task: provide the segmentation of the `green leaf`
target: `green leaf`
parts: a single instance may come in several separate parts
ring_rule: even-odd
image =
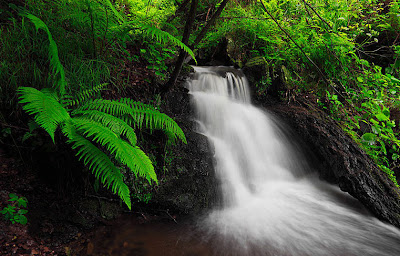
[[[7,201],[14,201],[18,200],[18,196],[16,194],[12,193],[9,194],[10,199]]]
[[[197,61],[193,52],[190,48],[181,41],[169,33],[165,31],[159,29],[153,26],[152,26],[145,24],[137,24],[144,32],[147,35],[151,38],[156,40],[161,43],[165,43],[170,42],[174,45],[177,46],[183,50],[191,56],[197,64]]]
[[[386,115],[384,116],[390,117],[390,113],[389,109],[385,108],[382,112],[384,114]]]
[[[157,178],[152,164],[148,157],[139,148],[128,143],[123,140],[119,139],[117,135],[109,129],[97,122],[85,119],[79,118],[74,118],[73,121],[78,129],[78,131],[82,132],[85,136],[100,144],[105,146],[108,151],[115,156],[117,160],[126,165],[135,175],[139,175],[146,178],[149,182],[154,181],[157,183]]]
[[[386,123],[388,127],[392,128],[396,126],[396,125],[394,121],[391,121]]]
[[[27,104],[22,107],[28,114],[33,114],[35,119],[36,123],[46,131],[51,137],[54,143],[54,135],[57,128],[61,123],[69,119],[70,117],[67,111],[58,101],[55,96],[47,93],[46,94],[34,88],[28,87],[21,87],[17,89],[20,95],[20,99],[19,104]]]
[[[24,215],[24,214],[28,213],[28,210],[24,209],[20,209],[17,213],[17,214]]]
[[[372,118],[370,120],[371,123],[375,124],[379,124],[379,122]]]
[[[357,77],[358,82],[362,83],[363,81],[364,83],[364,79],[361,77]]]
[[[101,179],[102,183],[106,185],[108,189],[111,187],[113,192],[117,194],[128,207],[130,210],[131,208],[130,192],[128,186],[124,183],[122,174],[119,170],[105,153],[99,149],[90,141],[79,134],[74,126],[72,121],[68,121],[70,122],[66,122],[62,129],[63,132],[69,139],[68,143],[71,143],[74,150],[77,150],[77,156],[79,156],[79,160],[82,160],[94,174],[96,178]]]
[[[389,119],[388,116],[383,113],[380,113],[374,116],[380,121],[385,121]]]
[[[23,225],[26,225],[27,224],[27,220],[26,216],[22,215],[15,215],[13,219],[12,220],[17,223],[19,223]]]
[[[27,207],[27,199],[24,197],[22,197],[18,199],[17,202],[17,206],[20,207]]]
[[[399,83],[400,83],[400,80],[392,76],[390,79],[394,82]]]
[[[375,143],[376,135],[371,133],[366,133],[364,134],[363,134],[361,138],[363,142],[365,142],[371,145]]]
[[[48,37],[49,43],[49,49],[48,53],[50,61],[50,65],[55,76],[56,80],[54,84],[54,88],[57,89],[57,93],[60,95],[64,95],[66,91],[66,81],[64,68],[61,63],[59,58],[57,44],[53,39],[51,34],[46,24],[39,18],[27,12],[23,12],[18,15],[20,15],[27,18],[34,24],[37,31],[40,29],[45,31]]]
[[[380,139],[379,142],[381,146],[381,150],[385,156],[386,154],[387,156],[387,152],[386,147],[384,143],[384,141],[383,143]]]
[[[375,134],[379,134],[381,132],[381,128],[378,126],[375,125],[371,127],[373,133]]]

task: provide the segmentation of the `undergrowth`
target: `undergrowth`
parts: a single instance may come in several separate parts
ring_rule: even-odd
[[[199,46],[206,51],[214,47],[225,38],[228,40],[227,52],[240,67],[256,65],[264,65],[265,73],[262,80],[257,83],[258,93],[267,93],[272,80],[278,77],[284,86],[282,95],[290,101],[300,93],[314,93],[317,97],[316,104],[340,124],[345,131],[371,156],[383,172],[399,187],[393,170],[400,169],[399,121],[390,113],[398,111],[400,105],[399,54],[399,0],[384,2],[373,0],[351,1],[336,1],[271,0],[273,1],[242,2],[232,1],[222,14],[215,28],[209,32]]]

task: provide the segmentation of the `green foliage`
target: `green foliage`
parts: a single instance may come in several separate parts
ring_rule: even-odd
[[[133,15],[128,16],[117,10],[117,8],[122,8],[119,4],[116,9],[109,0],[93,1],[69,1],[63,0],[60,5],[66,13],[63,20],[68,20],[72,25],[82,33],[89,33],[93,36],[87,40],[91,41],[86,44],[91,45],[95,55],[99,49],[102,55],[106,48],[117,42],[123,45],[128,41],[136,37],[143,37],[147,39],[147,46],[151,49],[153,44],[161,44],[165,49],[165,46],[181,48],[195,59],[195,56],[192,50],[171,34],[156,27],[151,21],[141,20]],[[139,11],[132,13],[140,16],[143,12]]]
[[[55,82],[53,84],[58,92],[62,95],[65,93],[66,88],[66,82],[64,69],[60,61],[58,54],[58,50],[57,45],[53,39],[52,35],[49,30],[46,24],[42,20],[35,16],[29,13],[24,12],[19,15],[21,15],[28,18],[35,26],[37,32],[40,28],[45,31],[48,37],[49,43],[49,53],[48,53],[50,61],[50,65],[55,78],[54,77]]]
[[[54,139],[56,129],[60,128],[61,132],[68,138],[68,142],[75,151],[80,160],[90,169],[98,179],[120,197],[130,209],[131,205],[128,186],[124,183],[122,174],[118,166],[125,166],[137,176],[145,177],[151,184],[152,180],[157,183],[157,178],[152,163],[145,153],[136,145],[137,140],[135,132],[131,125],[136,128],[160,129],[165,131],[171,140],[178,138],[186,142],[183,132],[175,122],[166,115],[159,112],[150,106],[123,98],[117,101],[99,99],[86,101],[73,110],[68,109],[56,98],[56,94],[52,93],[47,90],[38,91],[37,89],[22,86],[19,90],[21,103],[24,104],[23,109],[34,116],[36,122]],[[112,162],[113,158],[117,165]],[[100,150],[105,149],[107,153]]]
[[[26,112],[34,116],[36,123],[48,133],[54,142],[57,128],[68,138],[67,143],[71,144],[72,149],[76,151],[78,156],[100,181],[118,195],[127,206],[131,209],[131,202],[129,188],[125,183],[121,168],[126,167],[137,176],[146,178],[149,183],[153,181],[157,183],[157,178],[152,163],[145,153],[136,145],[137,139],[134,128],[162,129],[168,135],[169,141],[174,142],[178,138],[186,143],[184,134],[177,124],[166,115],[161,113],[151,106],[123,98],[116,101],[100,99],[91,99],[93,94],[101,90],[104,85],[99,85],[89,90],[85,90],[75,96],[65,94],[65,87],[56,86],[53,90],[47,89],[38,90],[31,87],[20,87],[18,91],[20,95],[20,102]],[[57,46],[53,40],[50,32],[45,24],[32,14],[29,18],[38,26],[46,30],[50,43],[54,43],[49,54],[50,60],[58,59],[55,61],[49,61],[54,70],[63,70],[63,67],[59,61],[58,56]],[[54,83],[59,84],[61,79],[65,81],[65,77],[59,75]]]
[[[8,200],[10,203],[0,211],[4,216],[5,219],[10,221],[12,224],[17,223],[19,223],[23,225],[26,225],[28,220],[27,219],[25,215],[29,212],[26,210],[28,201],[25,197],[19,197],[15,194],[11,193],[12,194],[9,194],[10,199]]]
[[[155,27],[144,24],[139,26],[140,27],[146,35],[150,37],[151,39],[155,39],[159,42],[164,44],[169,42],[185,51],[187,53],[195,60],[196,60],[195,56],[192,50],[178,39],[173,36],[167,32],[161,30]]]
[[[381,73],[381,68],[377,66],[370,67],[369,63],[363,60],[364,67],[363,74],[356,77],[355,80],[358,84],[358,89],[348,88],[348,94],[353,96],[346,100],[354,106],[353,112],[355,112],[352,116],[348,115],[342,116],[342,120],[344,128],[357,141],[358,141],[367,152],[377,163],[382,170],[387,173],[390,179],[398,186],[393,170],[399,166],[398,157],[400,153],[400,143],[398,130],[395,130],[396,125],[394,120],[391,117],[389,107],[398,104],[397,96],[399,93],[400,83],[388,76]],[[360,124],[368,127],[362,134]]]

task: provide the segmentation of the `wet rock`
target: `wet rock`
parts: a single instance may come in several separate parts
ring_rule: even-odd
[[[267,106],[268,110],[274,113],[286,122],[306,144],[315,156],[313,163],[315,169],[319,172],[320,178],[327,181],[338,185],[341,189],[356,198],[377,217],[400,228],[400,203],[399,190],[387,176],[384,172],[380,170],[369,156],[333,121],[323,113],[313,108],[280,103],[276,103],[271,105]],[[310,106],[308,103],[304,106]]]
[[[118,203],[102,200],[100,202],[100,209],[101,217],[104,219],[109,220],[113,219],[117,217],[121,214],[121,209]]]
[[[216,202],[217,182],[214,177],[213,162],[213,153],[207,139],[204,135],[195,132],[196,124],[194,120],[194,111],[190,103],[190,97],[187,92],[182,86],[167,94],[161,107],[161,111],[173,118],[183,130],[187,140],[187,144],[180,143],[170,148],[170,156],[167,173],[161,177],[159,186],[153,195],[152,202],[165,209],[185,214],[196,215],[211,207]]]

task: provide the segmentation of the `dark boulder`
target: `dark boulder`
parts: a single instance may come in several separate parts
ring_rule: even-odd
[[[190,103],[190,97],[187,92],[183,87],[178,87],[166,95],[160,110],[174,119],[183,130],[187,140],[187,144],[180,143],[174,146],[170,149],[172,157],[168,161],[168,171],[165,175],[165,179],[160,179],[160,185],[154,195],[152,201],[162,208],[184,214],[196,215],[211,207],[214,203],[216,199],[217,182],[214,176],[213,163],[213,156],[207,138],[203,135],[195,132],[194,112]]]
[[[399,190],[381,169],[380,170],[374,162],[338,125],[322,112],[316,110],[316,108],[310,108],[311,104],[303,104],[304,106],[275,102],[265,108],[274,113],[286,122],[307,145],[314,156],[313,167],[318,170],[321,179],[337,185],[344,191],[356,198],[370,211],[377,217],[382,220],[390,223],[395,226],[400,227],[400,203]]]

